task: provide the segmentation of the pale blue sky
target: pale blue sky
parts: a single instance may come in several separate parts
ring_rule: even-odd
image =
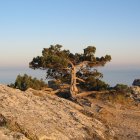
[[[89,45],[95,45],[97,49],[97,55],[99,56],[109,54],[112,56],[112,62],[108,65],[119,68],[133,67],[140,68],[140,0],[0,0],[0,67],[28,67],[28,63],[31,61],[34,56],[40,55],[43,48],[56,43],[63,45],[65,49],[69,49],[73,52],[82,52],[83,49]]]

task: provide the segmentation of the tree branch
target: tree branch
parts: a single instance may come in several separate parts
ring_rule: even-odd
[[[75,96],[76,98],[80,98],[91,95],[92,94],[100,94],[109,93],[109,91],[86,91],[88,92],[83,92],[76,95]]]
[[[98,67],[103,65],[108,61],[101,60],[103,61],[90,62],[92,61],[84,61],[80,63],[77,65],[75,66],[77,67],[81,67],[88,64],[88,63],[93,65],[93,67]]]
[[[91,61],[84,61],[75,66],[78,67],[83,67],[81,66],[85,65]]]
[[[69,68],[62,68],[62,70],[72,70]]]
[[[67,60],[69,64],[71,64],[72,67],[75,67],[73,63],[69,60]]]
[[[86,81],[80,78],[76,77],[76,79],[80,81],[84,82]]]

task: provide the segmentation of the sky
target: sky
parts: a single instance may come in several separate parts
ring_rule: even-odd
[[[27,67],[32,58],[41,55],[42,49],[50,46],[51,45],[60,44],[64,46],[64,49],[68,49],[74,53],[77,52],[82,53],[84,48],[88,46],[96,46],[97,51],[96,54],[98,56],[103,56],[109,53],[112,57],[112,61],[108,65],[108,67],[121,69],[122,68],[140,68],[140,0],[0,0],[0,68],[9,67]]]

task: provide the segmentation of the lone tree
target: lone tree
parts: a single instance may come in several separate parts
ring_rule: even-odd
[[[101,76],[100,72],[99,74],[95,69],[92,68],[99,66],[104,66],[107,62],[111,60],[111,56],[109,55],[99,58],[100,57],[95,57],[96,48],[93,46],[89,46],[86,48],[85,48],[83,53],[82,54],[76,53],[74,54],[72,53],[68,50],[61,50],[62,46],[57,44],[58,45],[52,45],[48,48],[44,48],[42,52],[42,56],[38,56],[34,58],[33,59],[29,64],[29,67],[35,69],[42,69],[47,71],[47,77],[48,79],[52,78],[58,80],[62,82],[70,82],[70,92],[73,98],[78,92],[77,84],[80,84],[76,81],[82,82],[85,82],[85,80],[92,76]]]

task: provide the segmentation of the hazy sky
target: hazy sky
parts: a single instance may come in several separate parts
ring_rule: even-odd
[[[84,48],[90,45],[96,46],[97,50],[97,56],[108,54],[112,55],[112,61],[110,65],[116,67],[116,66],[123,67],[140,67],[140,0],[0,0],[0,67],[27,67],[29,62],[31,61],[34,56],[40,55],[43,48],[47,47],[52,44],[59,44],[63,45],[65,49],[69,49],[73,52],[82,52]]]

